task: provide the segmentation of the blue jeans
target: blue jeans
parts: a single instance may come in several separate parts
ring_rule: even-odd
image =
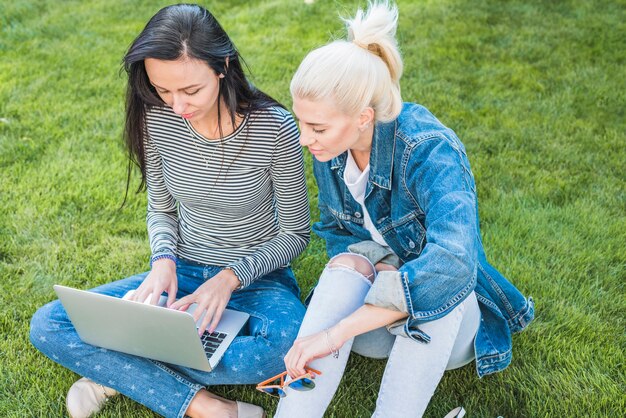
[[[166,417],[183,417],[192,399],[199,390],[206,386],[230,384],[255,384],[284,370],[284,356],[291,346],[297,334],[306,309],[299,300],[299,289],[290,268],[282,268],[274,271],[256,280],[249,286],[232,294],[228,307],[251,314],[250,319],[240,334],[229,347],[218,366],[212,372],[204,372],[92,346],[81,341],[60,302],[56,300],[40,308],[32,317],[30,338],[33,345],[52,360],[80,375],[112,388]],[[181,260],[177,262],[178,298],[189,294],[220,271],[220,266],[204,266]],[[122,298],[127,291],[138,287],[148,273],[143,273],[95,288],[94,292]]]

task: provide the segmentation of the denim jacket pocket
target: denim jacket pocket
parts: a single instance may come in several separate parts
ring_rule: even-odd
[[[345,228],[342,223],[342,218],[343,218],[340,213],[333,209],[329,207],[327,207],[328,211],[334,219],[339,229],[345,229]]]
[[[418,220],[416,212],[413,212],[396,222],[392,223],[392,227],[397,237],[397,240],[403,250],[402,259],[409,259],[413,258],[421,253],[425,244],[425,239],[426,231]]]

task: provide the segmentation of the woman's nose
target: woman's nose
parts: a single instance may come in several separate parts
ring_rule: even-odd
[[[303,132],[304,133],[301,133],[299,141],[301,146],[306,146],[310,145],[316,141],[308,134]]]
[[[180,114],[179,115],[184,113],[186,107],[186,103],[182,96],[174,95],[172,99],[172,108],[176,114]]]

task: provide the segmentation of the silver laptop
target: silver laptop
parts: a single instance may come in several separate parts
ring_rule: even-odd
[[[197,305],[194,304],[185,312],[165,308],[166,297],[162,295],[158,306],[99,294],[54,284],[54,289],[66,311],[79,336],[84,342],[101,347],[152,359],[205,371],[211,371],[217,364],[232,341],[249,318],[247,313],[226,309],[215,331],[210,335],[207,330],[201,338],[197,329],[203,318],[195,322],[191,316]]]

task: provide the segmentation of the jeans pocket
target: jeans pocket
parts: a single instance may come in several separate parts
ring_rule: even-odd
[[[240,336],[250,336],[255,337],[259,336],[266,338],[268,333],[269,319],[263,314],[249,307],[232,303],[228,306],[235,310],[250,314],[250,316],[247,322],[239,333]]]

